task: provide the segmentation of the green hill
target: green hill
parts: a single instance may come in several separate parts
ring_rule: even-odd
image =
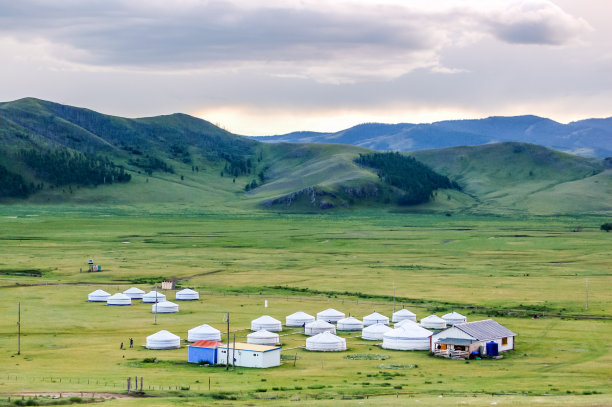
[[[474,200],[464,201],[462,207],[484,212],[500,213],[515,212],[524,212],[538,214],[569,213],[589,213],[609,211],[612,207],[608,204],[612,191],[607,186],[610,181],[610,174],[605,171],[605,160],[580,157],[560,152],[536,145],[524,143],[498,143],[481,146],[461,147],[413,152],[411,155],[443,174],[447,175],[461,186],[463,191]]]
[[[208,207],[274,207],[295,210],[327,209],[339,206],[367,205],[394,202],[407,192],[384,184],[373,169],[357,165],[353,160],[367,150],[357,147],[333,145],[264,144],[229,133],[205,121],[182,114],[136,119],[129,119],[101,114],[93,111],[30,98],[0,104],[1,137],[0,160],[3,180],[12,184],[12,189],[5,189],[4,194],[14,200],[29,196],[29,201],[36,203],[85,202],[120,204],[165,203],[177,202]],[[408,178],[421,176],[406,174]]]
[[[606,160],[582,158],[526,143],[504,143],[413,152],[410,155],[440,174],[432,173],[425,167],[410,167],[410,161],[396,154],[381,154],[356,146],[333,144],[260,143],[225,131],[206,121],[182,114],[133,119],[105,115],[90,110],[29,98],[0,104],[0,197],[3,203],[131,205],[165,207],[171,211],[203,210],[228,212],[272,208],[276,210],[305,211],[360,207],[422,211],[553,214],[564,213],[611,213],[612,175]],[[409,191],[419,191],[421,198],[433,193],[431,201],[416,205],[396,206],[400,202],[413,204],[417,194]],[[370,157],[368,162],[357,163],[359,157]]]

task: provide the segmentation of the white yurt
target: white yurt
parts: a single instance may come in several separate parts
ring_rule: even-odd
[[[398,328],[403,327],[409,325],[417,325],[418,327],[418,323],[412,320],[408,319],[405,319],[401,321],[394,324],[394,328]]]
[[[142,298],[142,302],[145,303],[149,303],[162,302],[166,301],[166,296],[162,293],[155,291],[151,291],[151,292],[144,294]]]
[[[136,287],[131,287],[122,293],[126,295],[133,299],[142,299],[144,294],[145,294],[145,291]]]
[[[146,348],[151,349],[173,349],[180,348],[180,337],[169,332],[165,330],[160,331],[147,337],[146,340]]]
[[[91,302],[106,302],[107,300],[111,295],[105,291],[100,289],[99,289],[88,294],[88,301]]]
[[[355,331],[363,329],[363,322],[354,317],[350,316],[350,317],[342,319],[337,322],[337,329],[343,331]]]
[[[463,323],[467,322],[467,318],[463,315],[454,311],[453,312],[446,314],[442,316],[442,319],[445,320],[447,325],[452,326],[456,324]]]
[[[432,329],[445,329],[446,327],[446,321],[436,315],[431,315],[429,316],[421,319],[420,321],[420,325],[425,328]]]
[[[382,347],[386,349],[405,350],[428,350],[430,346],[430,338],[433,333],[415,324],[405,324],[403,327],[394,329],[384,334],[383,339]]]
[[[315,321],[314,317],[302,311],[298,311],[286,317],[286,326],[291,327],[300,327],[311,322]]]
[[[362,330],[362,339],[369,340],[383,340],[383,334],[393,329],[388,326],[384,324],[380,323],[372,325],[366,327]]]
[[[107,305],[118,306],[131,305],[131,298],[128,296],[124,294],[120,293],[116,293],[116,294],[109,296],[106,301]]]
[[[280,339],[279,334],[262,329],[258,331],[251,333],[247,335],[247,343],[252,344],[266,345],[273,346],[280,344]]]
[[[317,319],[331,323],[335,323],[339,320],[345,318],[345,314],[332,308],[330,308],[325,310],[318,313],[317,314]]]
[[[392,318],[392,322],[396,323],[405,320],[411,320],[415,322],[417,321],[416,316],[416,314],[406,309],[402,309],[393,313]]]
[[[371,313],[373,314],[368,315],[363,318],[363,324],[364,326],[368,326],[380,323],[387,325],[389,325],[389,318],[377,312]]]
[[[330,332],[324,332],[306,339],[306,349],[312,351],[342,351],[346,350],[346,340],[343,338],[337,336]]]
[[[162,301],[164,302],[154,303],[152,306],[152,312],[155,313],[175,313],[179,312],[179,305],[168,301]]]
[[[336,332],[336,327],[332,324],[322,320],[316,320],[316,321],[306,324],[304,334],[310,336],[317,335],[324,332],[329,332],[335,334]]]
[[[251,331],[258,331],[263,329],[272,332],[277,332],[282,331],[282,322],[268,315],[264,315],[260,317],[251,321]]]
[[[188,301],[191,300],[199,300],[199,293],[196,291],[187,288],[177,292],[176,295],[175,299],[178,300]]]
[[[194,342],[200,340],[206,340],[221,341],[221,332],[208,324],[204,324],[188,330],[188,342]]]

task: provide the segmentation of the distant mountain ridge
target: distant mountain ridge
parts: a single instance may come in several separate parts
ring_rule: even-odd
[[[372,149],[385,151],[389,150],[402,152],[451,147],[477,145],[510,141],[531,143],[582,156],[603,158],[612,156],[612,117],[601,119],[589,119],[563,124],[549,119],[531,115],[509,117],[495,116],[483,119],[442,121],[429,124],[417,124],[405,123],[395,124],[365,123],[338,132],[326,133],[304,131],[266,137],[251,137],[259,141],[268,142],[316,143],[330,143],[349,144]]]

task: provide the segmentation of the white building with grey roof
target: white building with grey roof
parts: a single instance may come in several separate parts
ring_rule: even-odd
[[[458,324],[434,334],[431,338],[431,351],[437,355],[460,359],[466,359],[474,352],[478,352],[479,355],[487,355],[487,350],[492,348],[487,346],[487,343],[495,343],[498,352],[503,352],[514,349],[515,343],[514,339],[517,334],[491,319],[462,323]]]

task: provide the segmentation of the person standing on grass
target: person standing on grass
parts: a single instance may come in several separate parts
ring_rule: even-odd
[[[133,348],[133,338],[130,338],[129,340],[130,344],[130,348]]]
[[[121,342],[120,347],[121,350],[123,350],[123,342]]]

